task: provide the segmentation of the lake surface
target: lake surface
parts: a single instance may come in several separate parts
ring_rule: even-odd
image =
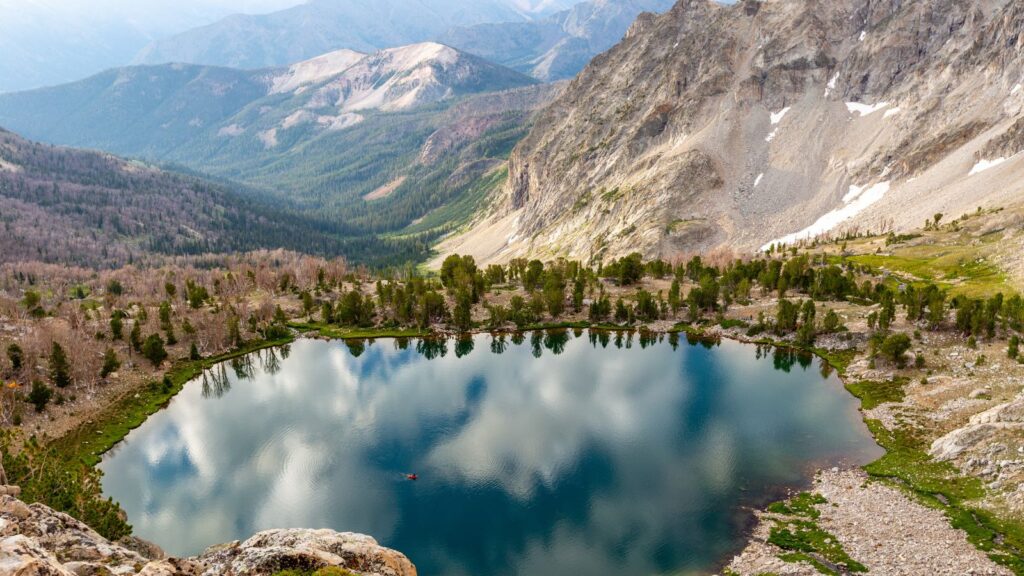
[[[174,555],[194,555],[209,545],[244,538],[262,529],[292,527],[327,528],[365,533],[409,556],[423,576],[550,576],[570,574],[636,576],[708,570],[738,550],[752,515],[744,507],[762,504],[787,488],[805,487],[814,468],[870,461],[882,454],[859,419],[855,401],[818,360],[777,350],[725,341],[718,345],[687,343],[686,338],[556,331],[515,336],[482,335],[459,341],[384,340],[352,343],[305,340],[220,365],[195,381],[102,460],[105,493],[123,504],[137,535],[154,541]],[[418,482],[405,480],[405,473],[419,474]]]

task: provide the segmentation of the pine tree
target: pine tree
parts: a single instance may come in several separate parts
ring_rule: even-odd
[[[12,370],[15,372],[20,372],[23,366],[24,360],[24,353],[20,346],[15,343],[11,343],[7,349],[7,354],[12,366]]]
[[[100,375],[104,379],[119,369],[121,365],[121,363],[116,353],[113,348],[108,348],[104,355],[104,360]]]
[[[53,384],[59,388],[65,388],[71,385],[72,381],[70,373],[70,365],[66,353],[59,343],[55,342],[51,346],[50,365],[50,374]]]
[[[111,335],[113,340],[121,340],[123,337],[123,322],[121,313],[118,311],[111,316],[110,323]]]
[[[40,380],[33,381],[31,390],[28,396],[28,400],[35,408],[36,412],[42,412],[52,397],[53,391]]]
[[[142,354],[147,359],[157,368],[167,357],[167,353],[164,347],[164,343],[158,334],[153,334],[146,339],[142,346]]]
[[[143,345],[141,333],[141,322],[137,320],[133,323],[133,327],[129,335],[129,339],[130,347],[137,352],[141,352],[142,346]]]

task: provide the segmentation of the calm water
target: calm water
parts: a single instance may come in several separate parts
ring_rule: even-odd
[[[880,454],[858,417],[853,398],[815,361],[729,341],[713,347],[666,338],[651,342],[619,335],[555,332],[497,339],[485,334],[462,342],[382,341],[353,344],[307,340],[220,366],[196,381],[103,459],[105,492],[123,504],[138,534],[181,556],[270,527],[321,527],[366,533],[407,554],[425,576],[584,575],[644,576],[707,569],[736,551],[751,515],[742,508],[806,483],[811,466],[867,462]],[[420,475],[418,483],[403,479],[408,471]]]

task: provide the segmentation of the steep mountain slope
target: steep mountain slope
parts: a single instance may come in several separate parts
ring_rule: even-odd
[[[367,52],[431,40],[448,28],[490,22],[525,21],[532,17],[530,12],[542,7],[535,3],[511,0],[333,0],[313,0],[305,4],[266,15],[234,15],[213,24],[154,42],[137,56],[136,63],[153,64],[176,62],[225,66],[251,69],[284,65],[343,48]]]
[[[0,92],[28,89],[77,80],[111,67],[126,65],[144,47],[156,38],[179,33],[195,27],[209,24],[232,13],[243,12],[252,14],[283,9],[302,0],[150,0],[143,2],[136,0],[91,0],[87,2],[60,0],[0,0]]]
[[[302,211],[314,218],[344,223],[352,236],[369,236],[397,231],[435,234],[470,216],[483,193],[502,183],[496,174],[516,143],[525,133],[534,110],[550,101],[557,87],[539,86],[529,77],[439,44],[425,43],[365,55],[344,49],[284,68],[255,71],[185,65],[170,65],[119,69],[70,85],[25,93],[0,96],[0,123],[45,142],[91,148],[177,165],[246,184],[252,192]]]
[[[939,211],[949,216],[1024,199],[1024,3],[1008,0],[829,0],[746,1],[727,7],[707,0],[680,0],[665,16],[642,15],[621,44],[596,59],[538,119],[533,130],[512,155],[508,186],[485,220],[467,236],[450,240],[443,248],[473,253],[484,261],[520,255],[606,257],[635,251],[664,256],[724,247],[751,252],[780,239],[791,242],[820,234],[917,228]]]
[[[345,229],[292,215],[285,209],[245,201],[225,187],[102,154],[40,145],[0,128],[0,262],[39,261],[92,266],[119,266],[154,255],[178,255],[285,247],[306,252],[340,255],[351,247],[340,239]]]
[[[576,75],[593,57],[618,43],[639,14],[646,12],[662,12],[674,5],[674,0],[589,0],[546,18],[529,22],[490,23],[451,29],[439,38],[440,42],[486,58],[546,81],[568,78]]]

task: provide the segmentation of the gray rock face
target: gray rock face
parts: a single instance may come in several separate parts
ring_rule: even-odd
[[[1024,185],[1019,175],[1024,166],[1024,86],[1024,3],[1008,0],[812,0],[742,1],[728,7],[709,0],[679,0],[666,15],[642,14],[619,45],[595,58],[541,116],[511,158],[509,183],[492,216],[468,235],[469,243],[448,242],[446,251],[471,253],[484,262],[520,256],[606,258],[639,250],[652,257],[719,248],[753,251],[776,239],[869,230],[877,232],[918,228],[937,211],[954,217],[977,208],[1021,201]]]
[[[111,543],[81,522],[40,504],[27,505],[10,496],[0,496],[0,574],[16,576],[76,576],[109,575],[174,576],[270,575],[285,569],[314,570],[330,566],[338,566],[364,576],[416,576],[416,570],[412,563],[400,553],[380,546],[369,536],[325,530],[288,529],[262,532],[246,540],[212,547],[198,557],[186,559],[166,559],[158,547],[137,539],[129,539],[120,543]]]

